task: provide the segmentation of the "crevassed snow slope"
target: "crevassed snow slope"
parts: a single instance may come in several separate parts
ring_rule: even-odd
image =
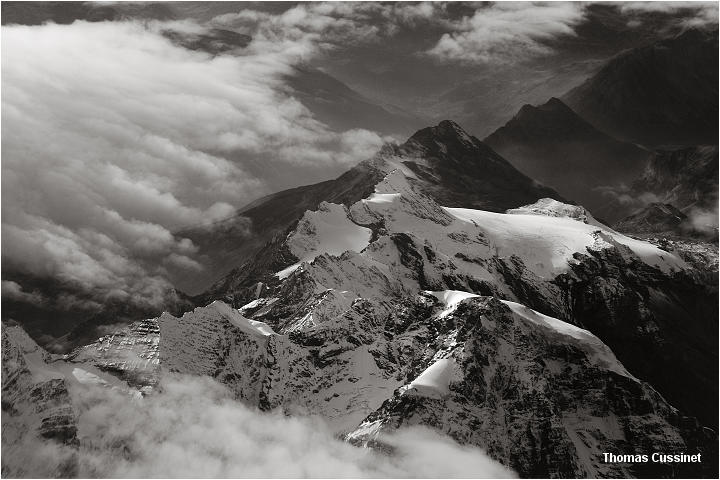
[[[323,202],[316,211],[307,211],[295,230],[289,237],[287,243],[290,251],[301,261],[275,274],[281,279],[285,278],[302,263],[314,260],[317,256],[325,253],[333,255],[340,255],[349,250],[359,252],[367,246],[370,240],[372,233],[370,229],[357,225],[350,220],[346,208],[342,205]]]
[[[586,224],[570,218],[539,215],[503,214],[471,209],[442,207],[451,215],[460,221],[476,226],[489,238],[500,256],[516,255],[521,258],[528,268],[541,278],[553,278],[567,270],[575,252],[587,253],[587,248],[603,248],[598,242],[611,246],[609,242],[615,242],[626,246],[645,263],[665,271],[687,268],[685,262],[673,254],[660,249],[649,243],[635,240],[613,231],[602,227]]]

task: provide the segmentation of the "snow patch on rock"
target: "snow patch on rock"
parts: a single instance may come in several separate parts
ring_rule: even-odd
[[[436,361],[426,369],[404,389],[403,394],[410,395],[415,395],[433,398],[442,398],[450,393],[449,385],[453,378],[456,363],[454,359],[450,358],[443,358]]]
[[[435,297],[447,307],[439,313],[438,317],[443,318],[454,312],[460,302],[468,298],[477,297],[478,295],[462,291],[454,290],[445,290],[441,291],[431,291],[427,292]]]
[[[362,202],[369,203],[391,203],[400,197],[400,193],[372,193],[367,199],[363,199]]]
[[[215,301],[207,307],[213,308],[226,317],[229,322],[245,333],[254,336],[266,336],[273,335],[276,333],[266,323],[246,318],[239,311],[232,308],[223,302],[219,301]]]

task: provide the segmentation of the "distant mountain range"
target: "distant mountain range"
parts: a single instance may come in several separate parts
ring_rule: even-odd
[[[287,83],[293,90],[294,95],[310,110],[317,119],[339,131],[360,128],[377,131],[387,134],[406,136],[425,125],[426,121],[421,117],[395,106],[379,103],[362,95],[325,72],[308,65],[296,67],[291,75],[287,76]]]
[[[613,225],[616,230],[622,232],[627,232],[637,235],[644,235],[670,237],[678,237],[691,236],[695,230],[685,214],[670,204],[666,204],[653,202]]]
[[[717,145],[718,137],[717,109],[718,101],[718,32],[690,29],[674,37],[627,51],[610,60],[600,71],[560,99],[554,98],[537,107],[526,105],[508,122],[485,139],[487,143],[522,171],[552,187],[567,197],[587,207],[597,216],[611,223],[621,220],[651,202],[648,192],[681,210],[696,208],[708,209],[717,203],[717,149],[707,145]],[[660,217],[650,215],[644,217],[646,222]],[[666,228],[662,221],[658,228]]]

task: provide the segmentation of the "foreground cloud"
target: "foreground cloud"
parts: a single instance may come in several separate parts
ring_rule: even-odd
[[[81,447],[77,457],[68,449],[49,442],[28,438],[16,445],[3,447],[4,469],[24,475],[53,475],[76,460],[79,468],[76,472],[79,477],[170,478],[186,477],[203,478],[251,477],[260,478],[293,478],[425,477],[506,478],[515,475],[476,448],[462,446],[427,429],[407,429],[385,439],[396,451],[391,458],[366,449],[355,448],[337,439],[319,419],[286,417],[280,413],[261,413],[234,401],[226,388],[208,378],[177,376],[164,379],[159,392],[138,400],[118,390],[94,386],[76,386],[73,391],[76,404],[81,405],[80,425]],[[33,467],[38,471],[22,470]]]
[[[171,286],[166,279],[167,268],[193,273],[203,268],[193,256],[198,249],[190,240],[177,237],[172,233],[184,227],[212,222],[232,214],[235,208],[261,195],[280,188],[301,170],[305,176],[294,181],[322,178],[370,155],[383,141],[377,134],[362,130],[336,133],[320,122],[288,91],[284,80],[302,55],[313,55],[315,46],[305,38],[292,39],[293,49],[278,39],[259,38],[244,50],[227,55],[213,56],[176,46],[161,34],[166,27],[182,32],[203,31],[193,23],[76,22],[72,25],[12,26],[2,27],[2,167],[3,261],[8,266],[43,277],[55,278],[110,297],[159,304]]]

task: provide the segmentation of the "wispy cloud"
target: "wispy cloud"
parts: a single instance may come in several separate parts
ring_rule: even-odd
[[[717,27],[718,23],[718,2],[703,2],[687,1],[683,2],[663,1],[641,1],[637,2],[623,2],[617,3],[620,11],[633,17],[630,21],[634,27],[642,22],[641,16],[651,13],[663,13],[678,16],[678,21],[681,26],[690,27],[698,27],[713,26]]]
[[[351,44],[377,43],[396,34],[401,27],[417,27],[426,22],[438,22],[440,14],[446,11],[446,4],[441,2],[397,3],[363,2],[311,2],[297,5],[279,13],[273,13],[247,9],[234,13],[220,15],[212,20],[212,24],[236,28],[256,38],[256,44],[260,44],[259,39],[276,43],[281,39],[285,46],[291,45],[294,53],[301,57],[318,54],[318,50],[346,47]]]
[[[427,429],[415,428],[402,431],[384,440],[395,448],[393,456],[388,457],[369,450],[353,447],[337,439],[319,419],[287,417],[280,412],[262,413],[235,401],[227,389],[211,379],[184,376],[166,378],[156,394],[137,400],[118,390],[92,386],[76,386],[72,394],[80,408],[79,430],[81,438],[78,476],[93,478],[113,477],[136,478],[164,477],[215,478],[365,478],[369,477],[506,478],[514,476],[512,472],[488,457],[479,448],[462,446]],[[13,473],[38,476],[52,475],[74,460],[72,451],[27,435],[22,441],[10,446],[3,446],[3,460]],[[36,471],[22,471],[32,467]]]
[[[583,20],[585,5],[577,2],[520,3],[510,2],[498,2],[477,9],[472,16],[462,18],[451,23],[451,31],[443,35],[438,42],[427,54],[438,60],[472,64],[481,63],[505,63],[548,54],[554,50],[547,44],[558,37],[575,35],[574,27]]]

